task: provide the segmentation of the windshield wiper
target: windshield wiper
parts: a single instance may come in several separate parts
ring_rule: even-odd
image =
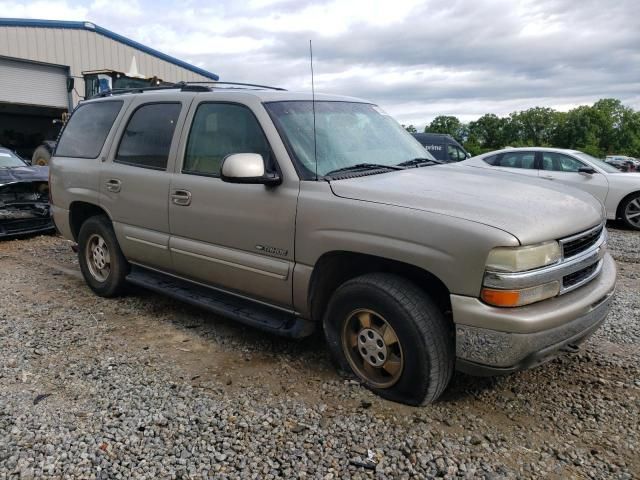
[[[426,158],[416,158],[399,163],[398,166],[405,167],[416,167],[428,165],[436,165],[444,163],[437,160]]]
[[[379,169],[398,170],[402,170],[405,168],[400,165],[389,165],[370,163],[360,163],[353,165],[344,167],[332,170],[324,174],[325,177],[333,175],[339,173],[344,173],[353,171],[366,170]]]

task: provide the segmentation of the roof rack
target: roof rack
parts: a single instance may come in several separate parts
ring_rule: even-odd
[[[242,89],[247,89],[244,87],[250,87],[260,89],[264,89],[280,91],[286,91],[286,89],[278,87],[269,86],[257,84],[244,83],[234,82],[210,81],[190,81],[188,82],[179,82],[181,83],[185,83],[188,85],[214,85],[210,88],[217,88],[217,85],[229,85],[232,87],[226,87],[231,89],[235,88]]]
[[[202,81],[192,81],[186,82],[182,81],[176,83],[157,86],[115,89],[103,91],[90,98],[102,98],[110,96],[131,93],[142,93],[148,91],[171,90],[180,89],[180,91],[202,92],[211,91],[215,89],[228,90],[242,90],[265,89],[279,91],[287,91],[284,88],[255,84],[232,82],[222,82],[212,81],[208,82]]]

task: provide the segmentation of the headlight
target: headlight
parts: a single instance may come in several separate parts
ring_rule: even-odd
[[[535,245],[520,247],[502,247],[494,248],[489,254],[486,265],[487,270],[502,272],[521,272],[538,268],[558,262],[561,258],[561,250],[557,241],[551,241]]]

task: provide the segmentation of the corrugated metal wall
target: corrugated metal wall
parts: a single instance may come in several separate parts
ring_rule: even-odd
[[[168,82],[187,81],[211,81],[208,78],[99,34],[88,30],[53,28],[0,26],[0,56],[11,57],[64,66],[68,66],[73,77],[81,77],[83,71],[107,69],[128,73],[133,59],[135,55],[138,73],[147,77],[156,76]],[[84,81],[80,78],[76,78],[76,90],[84,95]],[[80,100],[74,92],[73,97],[74,105]]]

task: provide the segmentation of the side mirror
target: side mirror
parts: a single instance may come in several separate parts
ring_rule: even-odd
[[[579,173],[590,174],[588,175],[595,174],[596,172],[596,170],[592,168],[588,167],[580,167],[578,171]]]
[[[281,177],[276,173],[267,173],[262,155],[253,153],[240,153],[229,155],[224,158],[221,169],[221,180],[229,183],[252,184],[277,185],[281,183]]]
[[[74,89],[75,85],[75,79],[72,77],[68,77],[66,80],[66,84],[67,92],[71,92]]]

